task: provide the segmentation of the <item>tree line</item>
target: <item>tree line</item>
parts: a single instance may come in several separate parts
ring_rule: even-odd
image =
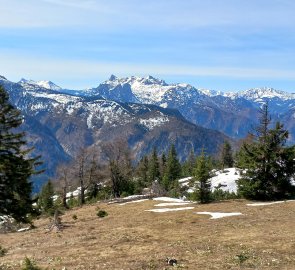
[[[213,157],[206,154],[206,148],[197,154],[192,151],[185,162],[180,163],[175,146],[172,143],[168,152],[159,154],[156,148],[136,162],[126,141],[122,140],[102,144],[99,151],[94,147],[80,150],[76,157],[69,164],[61,164],[57,169],[56,178],[44,185],[37,199],[38,204],[37,210],[32,205],[32,185],[31,178],[34,174],[41,173],[37,168],[41,164],[40,157],[32,157],[32,149],[26,148],[25,134],[16,131],[23,121],[20,111],[11,105],[6,91],[0,86],[0,215],[10,215],[19,220],[26,221],[29,214],[39,211],[49,212],[54,208],[53,194],[59,193],[58,204],[67,209],[74,202],[82,206],[88,200],[104,199],[148,192],[177,197],[186,195],[193,199],[202,203],[210,202],[213,198],[210,179],[213,175],[213,168],[224,169],[235,166],[241,170],[241,178],[238,182],[238,195],[248,199],[267,200],[286,198],[294,196],[294,187],[291,182],[295,171],[295,155],[294,146],[287,146],[288,133],[280,122],[272,126],[267,103],[261,108],[258,127],[243,142],[240,148],[234,153],[229,142],[225,141],[221,147],[219,154]],[[191,176],[190,185],[194,191],[191,195],[180,185],[178,179]],[[79,186],[79,199],[67,198],[67,194]]]

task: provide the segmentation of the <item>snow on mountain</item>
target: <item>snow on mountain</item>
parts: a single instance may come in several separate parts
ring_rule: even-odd
[[[293,94],[267,87],[264,87],[260,88],[254,88],[244,91],[242,91],[238,93],[230,93],[226,94],[229,96],[233,96],[242,97],[248,100],[254,101],[258,102],[265,98],[269,99],[278,98],[282,100],[288,100],[295,99],[295,94]]]
[[[244,91],[236,92],[224,92],[216,90],[197,88],[185,83],[168,84],[163,80],[159,79],[149,76],[145,78],[132,76],[131,77],[119,78],[112,74],[109,80],[105,81],[102,85],[107,86],[110,92],[120,85],[130,85],[132,92],[140,102],[145,103],[161,103],[167,96],[169,92],[170,96],[172,94],[179,96],[187,96],[192,98],[194,97],[193,93],[198,93],[199,95],[203,95],[210,97],[222,96],[222,97],[235,99],[236,98],[245,98],[246,100],[255,101],[260,99],[267,98],[271,99],[276,97],[282,100],[286,100],[295,99],[295,93],[289,93],[271,88],[269,87],[253,88]],[[97,87],[96,90],[99,91],[101,87]],[[92,91],[95,89],[91,89]]]
[[[49,89],[57,91],[61,90],[62,88],[58,86],[52,82],[51,81],[41,80],[42,81],[37,81],[36,84],[47,89]]]
[[[175,96],[181,99],[191,98],[195,95],[199,95],[200,94],[197,89],[188,84],[168,84],[163,80],[157,79],[151,76],[147,76],[146,78],[138,77],[133,76],[124,78],[119,78],[113,75],[109,79],[100,85],[96,88],[90,90],[90,93],[95,94],[99,94],[106,98],[111,98],[113,93],[118,90],[127,91],[129,90],[131,95],[133,95],[133,100],[141,103],[154,104],[160,105],[164,107],[168,105],[164,101],[172,101]],[[121,98],[122,95],[118,96],[118,94],[115,99]],[[121,101],[127,101],[125,100],[118,100]]]
[[[226,94],[224,92],[215,90],[205,89],[200,88],[200,89],[197,90],[204,94],[210,97],[217,96],[225,96]]]
[[[140,119],[140,124],[144,125],[148,130],[152,130],[153,128],[158,127],[167,122],[169,122],[169,118],[166,116],[162,114],[162,116],[159,116],[154,118],[144,119]]]
[[[59,91],[63,89],[52,82],[45,80],[36,81],[32,80],[27,80],[23,78],[18,82],[23,85],[24,85],[28,84],[35,85],[42,87],[46,89],[57,91]]]

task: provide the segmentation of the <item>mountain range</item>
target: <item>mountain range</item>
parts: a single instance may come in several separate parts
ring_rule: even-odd
[[[150,76],[143,78],[136,77],[118,78],[112,75],[109,79],[94,88],[83,90],[71,90],[63,89],[50,81],[36,81],[22,79],[18,82],[10,81],[0,75],[0,83],[9,93],[11,102],[22,111],[25,120],[22,128],[27,134],[28,143],[35,147],[35,154],[41,154],[47,174],[44,178],[53,176],[57,165],[70,160],[75,157],[81,148],[96,146],[119,139],[126,139],[131,149],[135,154],[137,159],[151,151],[156,146],[159,153],[166,152],[172,142],[176,146],[180,159],[184,160],[192,149],[196,154],[204,147],[209,154],[213,154],[219,151],[219,146],[226,140],[232,142],[236,139],[243,138],[257,123],[259,109],[264,102],[268,102],[273,119],[282,121],[291,133],[289,143],[295,143],[295,122],[294,118],[295,100],[295,95],[270,88],[256,88],[241,92],[233,93],[226,93],[196,88],[188,84],[168,84],[164,81]]]

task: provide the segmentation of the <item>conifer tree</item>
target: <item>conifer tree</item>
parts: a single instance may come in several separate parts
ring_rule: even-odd
[[[54,215],[54,202],[53,198],[54,194],[54,190],[52,182],[50,180],[44,185],[43,185],[42,189],[39,195],[38,204],[42,212]]]
[[[200,201],[200,203],[206,203],[210,202],[211,198],[211,183],[210,178],[212,177],[211,172],[212,169],[211,162],[210,158],[206,156],[204,150],[202,150],[201,154],[198,158],[197,156],[196,166],[194,172],[193,184],[195,188],[195,191],[194,196],[196,200]]]
[[[186,161],[183,163],[182,168],[182,174],[184,177],[191,176],[192,176],[195,168],[196,158],[193,149],[192,149]]]
[[[25,150],[26,142],[24,138],[24,133],[20,133],[15,130],[17,128],[22,124],[23,119],[19,111],[10,104],[8,94],[1,85],[0,87],[0,214],[9,215],[20,221],[27,221],[27,214],[32,213],[32,204],[31,197],[32,185],[30,181],[30,177],[37,172],[33,169],[41,162],[37,162],[38,158],[29,158],[30,149]]]
[[[161,157],[160,168],[160,176],[161,180],[162,180],[165,174],[167,162],[167,159],[165,153],[163,152]]]
[[[159,160],[158,159],[157,149],[154,146],[149,162],[148,179],[150,184],[151,183],[156,180],[159,180],[160,176]]]
[[[273,129],[269,129],[270,119],[267,103],[261,110],[260,124],[256,131],[256,136],[253,137],[253,143],[244,143],[238,156],[238,166],[246,171],[238,183],[238,190],[240,194],[246,198],[252,199],[267,200],[279,199],[287,197],[291,194],[293,189],[291,183],[291,179],[295,172],[294,147],[286,147],[285,145],[288,137],[288,133],[278,121]]]
[[[221,159],[222,169],[226,168],[230,168],[233,167],[234,162],[233,158],[232,149],[230,143],[227,141],[226,140],[222,146],[221,155]]]
[[[140,186],[146,186],[148,182],[148,175],[149,165],[149,161],[147,156],[143,156],[137,166],[136,171],[137,175],[139,179]]]
[[[173,186],[174,186],[176,180],[180,178],[181,176],[181,165],[178,159],[177,154],[174,143],[173,145],[171,145],[168,155],[166,166],[166,170],[164,175],[163,182],[164,186],[167,190]]]

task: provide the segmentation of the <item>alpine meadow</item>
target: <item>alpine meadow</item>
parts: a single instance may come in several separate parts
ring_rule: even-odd
[[[294,1],[253,1],[181,1],[93,0],[81,1],[75,0],[1,1],[0,32],[0,270],[86,270],[95,269],[110,270],[193,269],[295,269],[294,217],[295,213],[295,106]]]

